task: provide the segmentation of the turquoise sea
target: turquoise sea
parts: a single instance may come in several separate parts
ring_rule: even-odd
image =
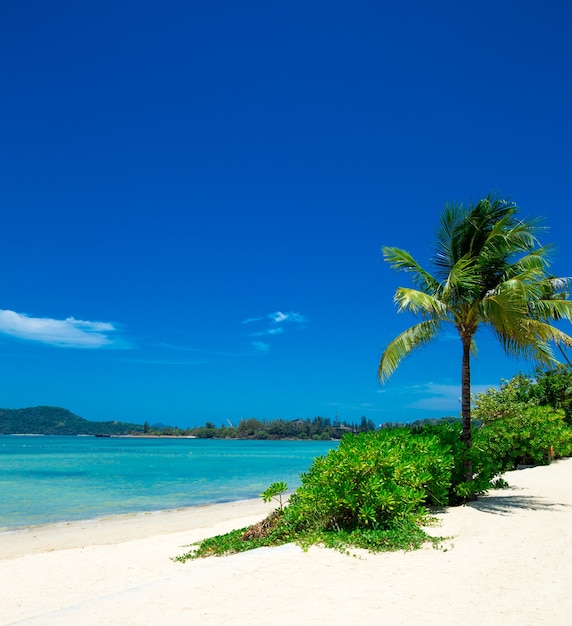
[[[0,435],[0,531],[33,525],[66,521],[89,519],[116,514],[161,510],[237,500],[255,498],[273,481],[286,481],[290,490],[298,486],[300,473],[306,471],[314,458],[337,446],[337,442],[307,441],[264,441],[75,437]]]

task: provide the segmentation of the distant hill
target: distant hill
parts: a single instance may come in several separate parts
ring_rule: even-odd
[[[143,432],[143,425],[114,421],[96,422],[87,420],[78,416],[63,408],[43,406],[29,408],[15,409],[0,409],[0,434],[33,434],[56,435],[118,435]]]

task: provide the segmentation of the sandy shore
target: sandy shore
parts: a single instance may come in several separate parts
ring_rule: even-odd
[[[155,514],[118,517],[89,522],[47,526],[0,534],[0,624],[44,625],[241,625],[426,624],[501,625],[572,624],[572,458],[551,465],[507,474],[511,489],[495,492],[468,506],[450,509],[439,515],[441,525],[431,532],[451,537],[439,551],[429,547],[415,552],[372,555],[360,552],[358,559],[316,547],[305,553],[294,545],[259,550],[235,556],[177,563],[170,560],[193,541],[260,520],[273,506],[256,500]]]

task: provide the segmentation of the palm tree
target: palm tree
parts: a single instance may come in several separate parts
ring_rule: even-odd
[[[399,312],[408,311],[423,319],[402,333],[386,346],[381,358],[378,373],[381,382],[385,382],[409,353],[436,338],[446,323],[454,324],[462,344],[461,408],[462,414],[462,439],[469,450],[471,446],[471,401],[470,356],[476,354],[475,336],[480,326],[490,327],[508,355],[532,359],[541,365],[554,365],[556,361],[551,344],[572,346],[572,338],[551,324],[554,320],[572,319],[572,304],[567,294],[568,279],[551,277],[547,272],[551,246],[541,246],[536,236],[543,230],[535,220],[516,219],[517,205],[490,195],[473,206],[447,205],[441,217],[436,239],[435,255],[432,261],[433,274],[426,270],[406,251],[395,247],[383,247],[383,256],[393,269],[410,272],[415,288],[398,287],[394,297]],[[467,454],[465,471],[467,482],[473,478],[472,462]]]

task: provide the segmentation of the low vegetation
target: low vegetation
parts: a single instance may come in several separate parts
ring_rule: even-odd
[[[561,405],[567,393],[565,383],[570,372],[538,373],[536,380],[521,376],[502,384],[500,391],[492,390],[475,398],[475,414],[480,420],[473,423],[473,445],[469,450],[461,437],[461,420],[403,428],[387,428],[372,432],[345,435],[337,448],[315,459],[308,471],[301,476],[301,486],[291,495],[287,504],[280,507],[260,523],[200,542],[176,560],[235,553],[263,546],[274,546],[294,541],[304,547],[317,544],[346,551],[350,548],[361,548],[376,551],[417,548],[427,542],[438,544],[439,540],[425,532],[435,508],[458,504],[493,487],[505,485],[499,475],[522,464],[544,464],[558,458],[572,455],[572,428],[566,421],[566,412]],[[286,485],[274,482],[261,496],[270,499],[284,492]],[[468,454],[476,471],[471,481],[466,481],[465,470]],[[552,396],[541,391],[549,377],[552,387],[562,391]]]

